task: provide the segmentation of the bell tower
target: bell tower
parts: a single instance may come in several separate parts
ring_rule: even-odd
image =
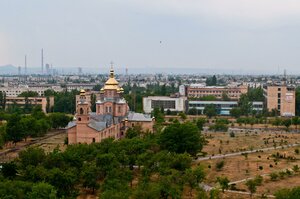
[[[77,120],[77,124],[85,124],[89,122],[89,105],[87,101],[86,100],[85,90],[81,90],[80,93],[80,99],[77,105],[77,115],[76,113]]]

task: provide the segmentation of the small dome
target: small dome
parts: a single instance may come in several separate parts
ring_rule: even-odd
[[[85,90],[83,89],[80,90],[80,95],[85,95]]]
[[[114,75],[114,71],[112,68],[110,72],[110,77],[106,82],[103,88],[105,90],[116,90],[120,88],[119,86],[119,82],[115,79]]]

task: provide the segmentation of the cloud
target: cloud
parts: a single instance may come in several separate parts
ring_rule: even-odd
[[[183,16],[225,21],[226,22],[241,22],[263,24],[278,24],[278,21],[284,21],[295,18],[300,18],[300,0],[227,0],[148,0],[144,1],[138,0],[128,0],[133,5],[137,5],[143,10],[153,14],[157,14],[178,15]]]

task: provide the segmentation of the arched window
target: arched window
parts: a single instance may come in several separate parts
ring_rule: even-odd
[[[78,121],[81,121],[81,118],[79,116]]]
[[[83,112],[83,108],[80,108],[80,113],[82,116]]]

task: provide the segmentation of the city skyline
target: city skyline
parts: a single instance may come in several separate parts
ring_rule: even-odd
[[[225,2],[216,0],[207,2],[190,0],[184,1],[142,1],[130,0],[98,1],[92,0],[87,2],[82,0],[48,1],[39,2],[33,0],[23,1],[12,0],[0,2],[0,6],[5,9],[0,14],[0,65],[11,64],[24,67],[24,56],[27,55],[28,68],[41,66],[41,59],[40,50],[44,49],[44,64],[49,63],[58,68],[82,67],[84,71],[90,68],[96,70],[101,67],[106,72],[112,59],[116,64],[117,70],[123,71],[127,67],[131,73],[134,70],[159,72],[162,67],[164,70],[183,71],[187,68],[200,73],[206,71],[225,71],[246,74],[267,74],[282,74],[285,68],[291,74],[300,73],[298,55],[300,48],[298,36],[300,31],[299,20],[300,16],[298,12],[300,5],[297,1],[291,0],[283,2],[278,0],[252,1],[244,1],[230,0]]]

